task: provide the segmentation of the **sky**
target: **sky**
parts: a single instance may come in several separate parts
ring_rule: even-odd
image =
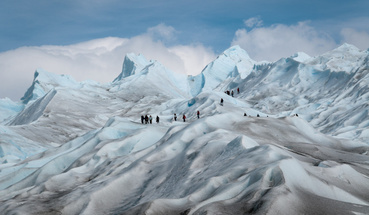
[[[369,1],[365,0],[312,0],[308,1],[284,0],[206,0],[202,1],[194,0],[76,0],[1,0],[0,5],[0,98],[7,97],[15,101],[20,99],[32,82],[34,71],[39,67],[53,73],[70,75],[79,81],[90,79],[102,82],[110,82],[120,74],[125,53],[142,53],[146,58],[158,61],[173,71],[193,75],[197,74],[218,55],[231,46],[237,45],[246,50],[252,59],[259,61],[275,61],[281,58],[290,56],[297,52],[304,52],[311,56],[315,56],[333,49],[344,43],[350,43],[362,50],[369,49]]]

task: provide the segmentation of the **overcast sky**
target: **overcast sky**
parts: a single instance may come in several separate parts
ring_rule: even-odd
[[[0,98],[8,97],[18,101],[32,82],[34,71],[39,67],[53,73],[70,75],[79,81],[87,79],[91,79],[101,82],[110,82],[120,73],[125,54],[131,52],[144,54],[146,58],[160,61],[163,65],[176,72],[191,74],[197,74],[221,52],[233,45],[239,45],[248,52],[251,58],[258,61],[264,60],[273,61],[289,56],[299,51],[315,56],[335,48],[344,42],[352,44],[363,50],[369,49],[369,1],[365,0],[244,0],[73,0],[1,0],[0,5]]]

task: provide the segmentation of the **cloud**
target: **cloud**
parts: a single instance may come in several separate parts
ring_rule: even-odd
[[[341,30],[341,35],[343,39],[342,42],[345,42],[354,45],[360,49],[365,50],[369,48],[369,35],[367,32],[363,31],[358,31],[354,29],[350,28],[345,28]]]
[[[274,61],[283,57],[287,57],[297,52],[304,52],[312,56],[318,55],[335,48],[337,45],[333,39],[323,32],[319,32],[308,24],[308,22],[301,22],[296,25],[290,25],[278,24],[267,27],[257,27],[248,32],[246,29],[240,29],[236,31],[235,36],[232,42],[232,45],[239,45],[248,52],[251,58],[259,61],[263,60]]]
[[[158,25],[150,28],[149,28],[147,32],[152,38],[161,40],[162,39],[169,41],[174,40],[175,38],[176,31],[173,27],[165,25],[165,24],[162,23]]]
[[[263,21],[258,17],[253,17],[251,18],[250,18],[244,21],[244,23],[248,28],[259,27],[263,25]]]
[[[56,74],[63,74],[70,75],[78,81],[89,80],[95,80],[102,83],[111,82],[120,74],[124,57],[128,53],[142,54],[148,59],[157,60],[169,69],[175,72],[194,75],[199,74],[206,65],[215,59],[215,55],[211,49],[205,47],[201,44],[177,45],[167,46],[163,41],[173,38],[175,28],[161,24],[149,29],[146,33],[130,38],[124,38],[110,37],[92,40],[86,42],[65,46],[45,46],[23,47],[6,52],[0,53],[0,71],[1,75],[0,84],[0,98],[8,97],[14,100],[20,99],[31,84],[33,79],[33,74],[37,67]]]

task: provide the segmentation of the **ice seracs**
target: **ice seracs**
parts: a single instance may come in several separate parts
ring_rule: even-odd
[[[239,76],[243,78],[247,76],[251,72],[253,67],[256,62],[250,58],[246,51],[242,49],[237,45],[228,49],[218,56],[218,58],[206,66],[203,71],[199,75],[195,76],[191,76],[188,78],[191,89],[191,95],[194,96],[198,95],[201,92],[210,91],[214,89],[229,78],[233,78]]]
[[[160,62],[156,61],[149,61],[142,55],[136,55],[132,53],[126,56],[122,67],[122,71],[118,77],[114,80],[110,89],[111,92],[121,91],[125,88],[130,88],[130,91],[134,94],[140,94],[142,97],[146,95],[158,95],[168,96],[172,98],[178,98],[189,97],[189,87],[186,81],[186,75],[176,73],[170,70],[163,66]]]
[[[133,75],[140,72],[147,66],[153,62],[148,61],[142,54],[136,55],[134,53],[130,53],[126,55],[123,62],[122,71],[118,77],[114,80],[114,82],[119,81],[126,77]]]
[[[81,85],[70,76],[66,75],[59,75],[48,72],[42,69],[37,69],[34,74],[34,79],[31,86],[29,88],[25,94],[21,99],[25,104],[27,103],[43,96],[51,90],[55,88],[60,87],[79,88]]]

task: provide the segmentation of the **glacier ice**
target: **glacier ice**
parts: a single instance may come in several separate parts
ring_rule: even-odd
[[[238,45],[226,50],[199,75],[189,77],[171,72],[158,62],[146,60],[143,55],[130,54],[126,56],[120,75],[111,83],[101,84],[92,81],[78,82],[71,77],[55,75],[41,70],[36,71],[34,81],[20,104],[4,99],[0,100],[0,211],[5,214],[239,214],[366,214],[369,210],[368,122],[368,52],[358,50],[346,44],[337,49],[314,58],[300,54],[268,63],[254,62]],[[141,124],[140,115],[160,116],[160,123]],[[186,122],[172,120],[174,114],[188,116]],[[234,90],[234,97],[224,94],[225,90]],[[199,120],[195,114],[199,109],[202,114]],[[220,105],[220,99],[224,99],[224,105]]]

